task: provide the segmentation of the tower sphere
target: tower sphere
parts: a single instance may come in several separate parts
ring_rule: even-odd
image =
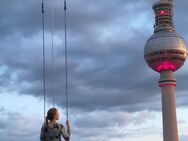
[[[186,45],[184,40],[178,33],[174,32],[168,32],[164,31],[162,32],[157,32],[150,37],[147,41],[145,45],[144,52],[144,57],[148,65],[154,70],[158,72],[160,72],[166,70],[170,70],[175,71],[179,69],[184,63],[186,59],[188,51],[187,53],[187,50]]]

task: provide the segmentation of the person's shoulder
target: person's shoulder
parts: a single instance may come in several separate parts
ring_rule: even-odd
[[[64,127],[64,125],[60,123],[57,123],[59,127],[61,127],[62,130]]]
[[[47,125],[48,124],[44,123],[42,124],[42,128],[46,127]]]

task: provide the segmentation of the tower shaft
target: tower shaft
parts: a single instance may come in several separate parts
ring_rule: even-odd
[[[175,94],[175,90],[176,80],[174,79],[173,72],[173,71],[168,70],[170,71],[163,71],[160,73],[161,77],[160,81],[159,82],[159,86],[161,87],[162,101],[162,107],[163,125],[163,135],[164,141],[178,141],[178,131],[177,126],[176,109]]]

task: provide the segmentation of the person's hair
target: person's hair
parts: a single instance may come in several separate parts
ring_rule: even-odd
[[[48,124],[48,120],[52,121],[53,120],[55,116],[58,111],[56,108],[52,108],[48,110],[46,118],[46,124]]]

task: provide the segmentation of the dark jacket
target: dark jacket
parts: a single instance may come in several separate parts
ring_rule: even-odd
[[[41,127],[40,141],[61,141],[61,136],[66,140],[64,141],[69,141],[70,137],[70,129],[68,129],[66,130],[62,124],[56,123],[54,124],[50,123],[46,124],[47,123],[43,124],[42,129]]]

